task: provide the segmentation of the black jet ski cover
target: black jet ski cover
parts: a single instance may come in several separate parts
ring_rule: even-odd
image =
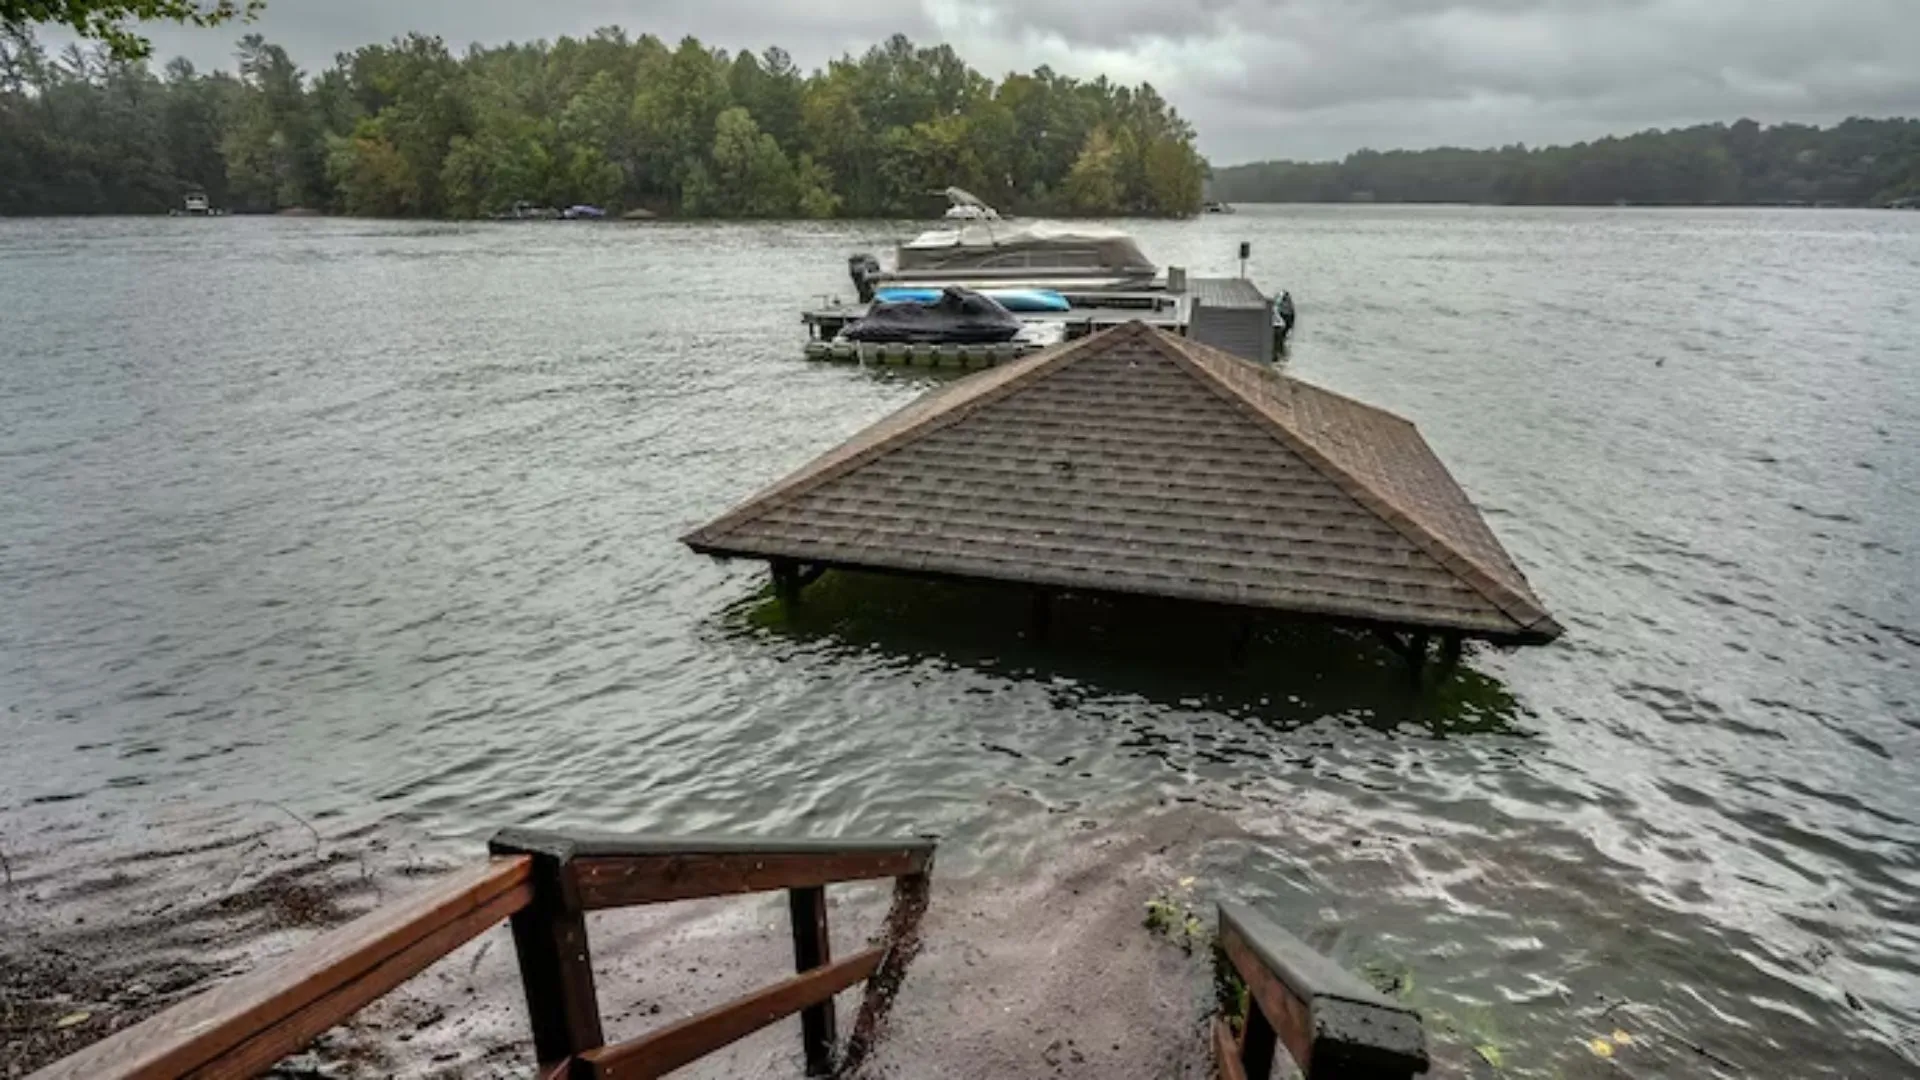
[[[950,285],[932,305],[913,302],[881,302],[873,304],[866,316],[846,328],[841,337],[858,342],[911,343],[988,343],[1009,341],[1022,330],[1021,322],[997,302],[976,292]]]

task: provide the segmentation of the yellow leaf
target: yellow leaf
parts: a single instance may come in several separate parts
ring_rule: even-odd
[[[1181,888],[1186,888],[1192,886],[1197,878],[1190,876],[1179,880],[1177,885]]]
[[[1597,1056],[1604,1058],[1610,1058],[1613,1054],[1613,1045],[1603,1038],[1594,1038],[1588,1044],[1590,1050]]]
[[[1631,1045],[1634,1040],[1632,1035],[1624,1030],[1616,1029],[1612,1034],[1612,1039],[1616,1044],[1624,1046]]]
[[[1488,1043],[1482,1043],[1474,1047],[1475,1052],[1489,1065],[1499,1070],[1502,1066],[1502,1056],[1498,1047]]]
[[[85,1022],[90,1018],[91,1014],[86,1011],[77,1011],[60,1017],[53,1026],[57,1029],[64,1029],[73,1027]]]

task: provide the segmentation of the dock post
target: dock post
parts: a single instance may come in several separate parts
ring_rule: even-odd
[[[798,600],[802,583],[798,564],[791,560],[783,559],[775,559],[769,562],[776,596],[785,603],[792,603]]]
[[[1457,633],[1449,633],[1443,636],[1439,663],[1436,670],[1435,685],[1443,683],[1455,673],[1461,664],[1464,649],[1463,636]]]
[[[1249,648],[1254,636],[1254,621],[1251,612],[1242,611],[1238,619],[1230,655],[1232,666],[1243,667],[1247,660]]]
[[[509,918],[528,1008],[540,1077],[565,1075],[576,1055],[605,1045],[582,904],[573,860],[574,844],[561,838],[550,844],[526,844],[498,836],[489,846],[493,854],[519,854],[532,856],[533,902]]]
[[[832,962],[824,885],[789,889],[790,911],[794,941],[796,971],[802,974]],[[834,1003],[831,998],[824,1002],[808,1007],[801,1012],[805,1070],[807,1077],[832,1075],[837,1037],[837,1023]]]
[[[1430,655],[1431,635],[1425,631],[1419,631],[1411,634],[1408,655],[1411,680],[1416,688],[1424,688],[1426,667]]]
[[[1031,636],[1034,641],[1045,641],[1050,633],[1052,617],[1052,596],[1046,589],[1036,587],[1030,593],[1030,624]]]

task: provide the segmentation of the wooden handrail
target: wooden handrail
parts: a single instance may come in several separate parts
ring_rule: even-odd
[[[774,890],[816,887],[833,883],[903,876],[926,872],[936,847],[931,841],[808,841],[686,837],[640,838],[601,834],[512,829],[497,833],[490,845],[495,852],[543,855],[572,865],[583,910],[591,910]]]
[[[529,857],[507,857],[457,872],[405,900],[374,912],[326,934],[279,961],[170,1008],[141,1023],[95,1043],[33,1075],[35,1080],[167,1080],[182,1076],[235,1077],[256,1075],[446,954],[527,905],[532,897]]]
[[[829,883],[895,877],[896,912],[922,909],[934,850],[932,841],[860,842],[657,838],[507,829],[494,837],[490,862],[452,874],[417,894],[331,931],[279,961],[172,1007],[36,1073],[31,1080],[162,1080],[254,1077],[502,919],[510,920],[528,1002],[539,1075],[545,1079],[654,1076],[686,1064],[790,1014],[801,1012],[808,1074],[825,1075],[834,1063],[833,995],[873,976],[885,960],[895,981],[912,950],[869,949],[835,964],[829,947],[824,886]],[[798,975],[747,997],[619,1046],[604,1047],[584,914],[591,909],[778,889],[789,889]]]
[[[863,966],[866,954],[832,965],[823,886],[830,883],[894,877],[896,892],[922,895],[936,846],[932,841],[827,841],[700,837],[652,837],[510,828],[494,835],[491,851],[533,857],[537,900],[512,921],[542,1077],[652,1076],[708,1054],[791,1011],[801,1012],[808,1075],[828,1075],[833,1067],[836,1036],[832,994],[870,976],[880,956]],[[798,978],[658,1033],[614,1048],[605,1048],[583,915],[590,910],[782,889],[789,890]],[[793,1004],[791,1008],[742,1028],[738,1025],[764,1013],[769,1001]],[[820,986],[831,986],[820,999],[802,1000],[790,997]]]
[[[1419,1013],[1385,997],[1254,910],[1241,904],[1219,904],[1219,947],[1248,988],[1250,1001],[1244,1034],[1237,1041],[1218,1019],[1213,1036],[1226,1080],[1269,1080],[1276,1042],[1284,1045],[1307,1080],[1404,1080],[1427,1070],[1429,1064]]]

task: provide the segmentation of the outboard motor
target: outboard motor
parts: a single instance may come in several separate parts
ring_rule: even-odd
[[[881,270],[878,260],[869,253],[858,253],[848,257],[849,272],[859,300],[864,303],[873,302],[875,295],[875,285],[873,279]]]
[[[1296,311],[1290,292],[1284,291],[1274,303],[1276,323],[1273,329],[1274,345],[1277,354],[1284,354],[1288,339],[1296,321]]]

